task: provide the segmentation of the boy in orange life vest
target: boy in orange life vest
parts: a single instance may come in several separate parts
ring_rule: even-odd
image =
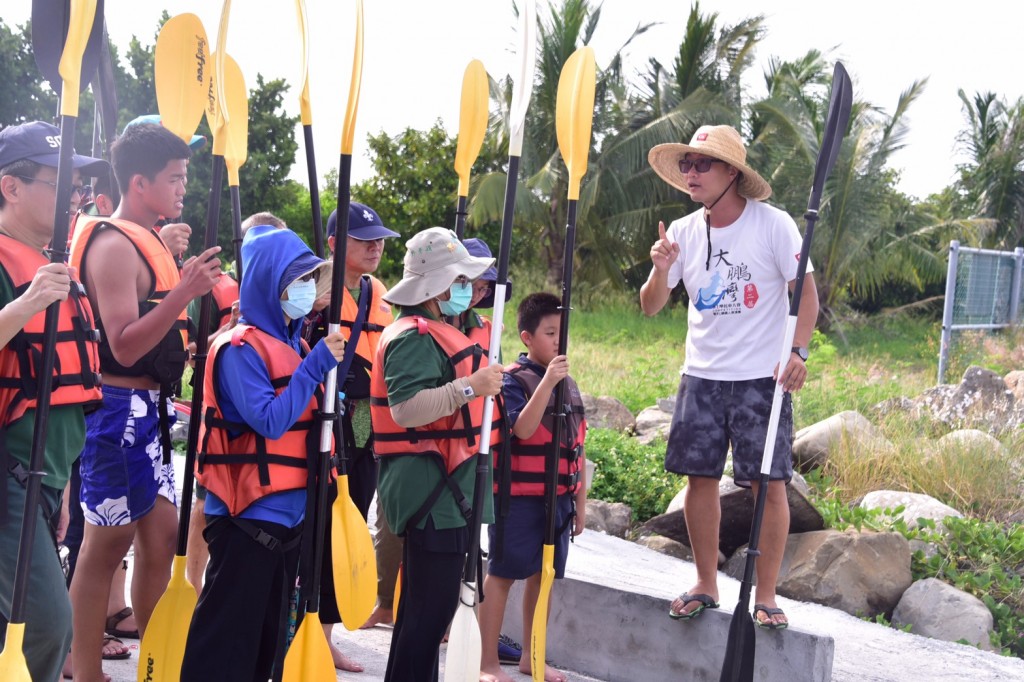
[[[82,455],[80,496],[87,522],[72,591],[75,636],[72,647],[73,672],[80,682],[101,682],[100,653],[110,581],[131,544],[136,539],[133,602],[139,632],[143,635],[154,607],[168,583],[177,525],[176,496],[170,459],[169,425],[173,418],[172,389],[181,376],[187,356],[185,345],[185,310],[189,301],[210,291],[221,272],[217,246],[187,261],[179,274],[173,254],[152,228],[160,216],[176,220],[183,206],[190,148],[170,131],[151,123],[130,126],[112,146],[112,160],[122,199],[112,217],[78,222],[71,248],[71,264],[79,269],[102,334],[99,350],[104,386],[102,407],[87,417],[87,439]]]
[[[583,533],[585,522],[586,486],[579,473],[584,470],[584,444],[586,428],[581,395],[569,372],[567,356],[557,354],[561,319],[559,298],[544,292],[529,295],[519,304],[518,315],[519,334],[528,351],[506,370],[503,389],[507,418],[511,426],[510,457],[502,457],[500,447],[495,453],[495,491],[496,523],[489,527],[489,563],[479,615],[482,641],[481,679],[490,682],[511,682],[512,678],[501,670],[497,655],[499,633],[510,588],[516,580],[526,580],[523,604],[523,650],[518,669],[525,674],[531,673],[530,636],[540,585],[540,573],[545,524],[544,463],[551,450],[555,389],[560,381],[566,381],[566,416],[561,426],[562,448],[559,459],[555,552],[556,578],[563,578],[571,524],[574,536]],[[565,682],[565,675],[546,665],[544,679],[553,682]]]
[[[46,307],[61,300],[58,328],[61,332],[92,328],[89,302],[71,290],[73,273],[63,263],[51,264],[44,253],[53,237],[60,130],[44,122],[32,122],[0,130],[0,383],[0,437],[5,448],[0,449],[0,638],[5,636],[12,606],[13,586],[19,550],[36,405],[22,390],[36,385],[37,377],[22,374],[21,366],[31,366],[29,356],[40,348]],[[48,422],[40,504],[33,512],[37,518],[27,588],[23,650],[32,680],[57,680],[72,638],[71,609],[55,549],[62,492],[68,481],[72,463],[79,455],[85,439],[84,411],[100,399],[98,356],[94,340],[85,341],[83,353],[76,351],[76,342],[57,342],[56,350],[62,381],[54,383]],[[83,174],[100,174],[107,166],[105,161],[72,154],[71,214],[78,210]]]
[[[342,359],[346,342],[340,333],[329,335],[310,351],[301,338],[302,321],[319,292],[331,288],[331,264],[316,257],[294,232],[263,225],[250,228],[243,241],[244,274],[241,289],[239,326],[215,339],[204,376],[204,411],[196,476],[207,490],[206,507],[210,559],[205,582],[189,631],[181,672],[181,680],[264,681],[273,676],[275,660],[283,660],[288,603],[298,568],[300,538],[306,509],[307,453],[318,451],[320,431],[315,414],[321,408],[323,376]]]

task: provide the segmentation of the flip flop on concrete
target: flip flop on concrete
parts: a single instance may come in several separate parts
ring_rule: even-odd
[[[782,608],[769,607],[763,604],[755,604],[753,611],[754,618],[758,627],[767,630],[782,630],[788,628],[788,617],[786,621],[777,622],[775,619],[778,615],[787,618]],[[764,613],[766,617],[765,621],[758,617],[758,613]]]
[[[677,620],[686,620],[693,619],[699,616],[707,609],[714,609],[719,608],[719,604],[710,595],[702,593],[694,594],[684,593],[677,598],[681,602],[684,609],[688,603],[696,602],[700,605],[688,612],[675,611],[670,605],[669,614],[670,617]]]

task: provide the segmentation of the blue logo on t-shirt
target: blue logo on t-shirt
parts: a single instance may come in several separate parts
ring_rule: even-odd
[[[696,309],[701,310],[714,309],[721,301],[727,291],[727,287],[725,287],[720,274],[716,271],[712,276],[711,281],[708,286],[698,290],[698,295],[697,299],[694,303]]]

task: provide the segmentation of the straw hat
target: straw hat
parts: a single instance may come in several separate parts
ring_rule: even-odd
[[[418,233],[408,240],[402,280],[383,296],[384,301],[397,305],[409,306],[423,303],[444,293],[459,276],[464,276],[470,280],[475,280],[485,273],[495,262],[495,258],[481,258],[472,256],[458,239],[454,231],[440,227],[432,227]]]
[[[746,164],[746,148],[738,132],[730,125],[718,125],[716,126],[701,126],[694,134],[689,144],[669,143],[657,145],[651,149],[648,156],[649,164],[658,175],[669,184],[683,192],[689,194],[684,173],[679,170],[679,161],[688,153],[695,153],[718,159],[727,163],[738,169],[742,176],[738,185],[738,191],[740,195],[750,199],[762,201],[770,197],[772,193],[770,186],[759,174]]]

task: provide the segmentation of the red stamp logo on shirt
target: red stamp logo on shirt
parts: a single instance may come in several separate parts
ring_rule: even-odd
[[[753,308],[755,306],[758,299],[758,292],[755,284],[749,283],[744,286],[744,305],[749,308]]]

